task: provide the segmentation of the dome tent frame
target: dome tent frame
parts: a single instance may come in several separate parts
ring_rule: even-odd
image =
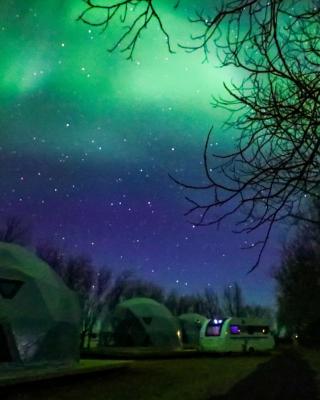
[[[107,317],[102,325],[100,334],[103,338],[104,332],[108,332],[108,336],[110,336],[110,328],[112,329],[113,341],[114,346],[125,347],[154,347],[164,349],[181,349],[181,344],[179,334],[179,326],[176,320],[168,309],[163,305],[152,299],[139,297],[127,300],[119,304],[115,309],[112,315]]]
[[[56,362],[63,363],[77,361],[79,357],[80,308],[78,299],[75,293],[67,288],[61,279],[49,266],[29,251],[17,245],[5,243],[0,243],[0,341],[3,345],[1,364],[13,363],[20,363],[27,364],[37,362],[51,363]]]

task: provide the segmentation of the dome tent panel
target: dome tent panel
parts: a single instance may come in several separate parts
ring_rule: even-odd
[[[47,298],[53,295],[58,298],[61,295],[55,289],[54,293],[50,284],[41,285],[45,288],[41,291],[38,284],[35,280],[31,280],[24,274],[20,273],[18,278],[27,283],[24,287],[24,290],[19,290],[14,298],[3,301],[2,315],[10,315],[11,327],[16,338],[21,359],[25,360],[33,358],[39,358],[39,354],[38,345],[43,349],[43,354],[52,352],[48,346],[47,350],[41,345],[48,332],[54,330],[57,325],[63,322],[66,326],[70,325],[76,327],[77,333],[72,334],[72,337],[77,337],[79,329],[78,324],[75,319],[79,313],[77,309],[75,313],[70,313],[70,318],[68,318],[68,314],[61,300],[59,300],[61,305],[61,313],[57,307],[49,307],[43,292],[47,292]],[[70,351],[67,347],[59,347],[60,351],[67,356]],[[61,299],[68,305],[67,299],[64,294]],[[73,330],[69,328],[66,332],[66,338],[68,338],[68,332]],[[11,271],[7,269],[6,276]],[[56,357],[61,357],[57,352]],[[4,275],[3,269],[0,275]],[[74,346],[70,343],[71,348]],[[56,340],[59,340],[57,335]]]
[[[137,346],[139,347],[148,345],[150,341],[149,336],[139,318],[138,318],[129,310],[125,308],[121,308],[115,315],[112,321],[114,340],[114,344],[117,346]]]
[[[80,309],[78,299],[74,292],[68,289],[63,282],[47,264],[40,260],[33,254],[17,245],[0,243],[0,285],[1,279],[22,281],[23,283],[12,298],[7,298],[0,294],[0,320],[6,320],[15,340],[21,361],[26,362],[59,360],[64,361],[78,360],[79,353]]]
[[[18,362],[20,361],[20,357],[18,349],[16,345],[16,341],[8,323],[5,319],[0,319],[0,363]]]
[[[34,254],[19,246],[5,243],[0,243],[0,250],[1,274],[0,279],[7,277],[12,280],[16,280],[26,282],[30,285],[32,281],[40,293],[42,298],[46,299],[46,307],[54,317],[57,313],[59,321],[62,318],[69,322],[73,317],[76,322],[79,318],[79,307],[78,300],[70,301],[70,293],[74,298],[75,294],[64,283],[60,277],[44,262],[34,255]],[[29,298],[29,302],[32,301],[33,296],[24,296]],[[26,294],[26,288],[22,291]],[[29,293],[31,289],[29,285]],[[57,297],[57,291],[59,294]]]
[[[175,319],[167,308],[154,300],[147,298],[134,298],[123,302],[117,306],[113,314],[112,323],[115,337],[117,332],[129,330],[134,346],[151,346],[171,348],[180,348],[181,344],[178,335],[179,327]],[[116,336],[114,341],[117,341]]]
[[[200,332],[202,325],[207,319],[206,317],[196,313],[184,313],[186,314],[181,314],[178,318],[181,330],[182,342],[186,345],[194,346],[198,346],[200,337]]]
[[[169,321],[167,318],[159,317],[154,317],[152,321],[149,332],[150,334],[150,339],[153,345],[160,347],[166,347],[177,348],[181,347],[179,336],[179,327],[173,317]]]
[[[61,321],[55,324],[54,326],[47,330],[35,352],[34,357],[34,361],[41,360],[44,354],[46,354],[46,358],[49,362],[50,360],[57,361],[74,361],[75,359],[74,355],[77,355],[79,352],[79,340],[73,340],[72,338],[79,336],[79,329],[73,324]]]
[[[16,340],[16,345],[19,351],[21,360],[27,360],[33,358],[37,350],[37,344],[41,342],[47,331],[51,329],[55,321],[54,317],[48,308],[37,283],[22,272],[15,270],[13,275],[23,282],[23,284],[14,297],[10,299],[4,298],[2,302],[0,296],[1,312],[1,317],[8,321],[11,330]],[[10,278],[10,272],[13,268],[4,267],[0,264],[0,273],[1,277]],[[0,253],[0,262],[1,264],[1,251]]]
[[[11,349],[10,349],[8,341],[6,337],[6,333],[3,328],[1,324],[0,326],[0,363],[5,363],[12,362],[13,360],[13,358],[11,354]]]

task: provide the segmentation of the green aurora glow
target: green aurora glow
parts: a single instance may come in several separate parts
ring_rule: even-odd
[[[193,10],[192,2],[176,11],[172,7],[175,1],[162,9],[177,54],[169,54],[163,36],[155,24],[145,31],[138,45],[133,62],[126,60],[124,55],[118,52],[110,54],[107,50],[114,38],[75,20],[85,5],[79,0],[8,0],[2,7],[0,26],[2,49],[0,65],[1,131],[0,155],[4,166],[1,177],[1,212],[20,213],[31,216],[43,237],[52,237],[71,247],[91,252],[93,244],[100,261],[108,248],[109,263],[123,268],[129,265],[138,266],[144,275],[168,286],[183,285],[183,290],[199,290],[212,283],[218,287],[237,279],[253,299],[259,298],[264,303],[272,301],[272,283],[265,281],[265,269],[261,268],[256,275],[243,279],[248,267],[247,254],[240,251],[240,238],[230,237],[230,227],[226,226],[218,233],[192,229],[182,215],[186,205],[180,191],[167,177],[169,171],[191,180],[203,172],[199,166],[204,141],[211,124],[215,126],[214,145],[223,149],[234,144],[234,132],[219,130],[226,114],[210,106],[211,95],[224,95],[223,81],[237,80],[238,76],[234,70],[215,68],[214,53],[210,63],[202,64],[202,53],[186,54],[176,43],[189,40],[189,25],[187,18]]]

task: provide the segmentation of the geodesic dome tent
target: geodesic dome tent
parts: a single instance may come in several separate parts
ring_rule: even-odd
[[[0,362],[48,362],[52,361],[69,362],[78,360],[79,354],[80,309],[77,296],[73,291],[69,290],[60,278],[51,268],[32,253],[19,246],[0,242]]]
[[[152,299],[146,298],[134,298],[120,303],[115,309],[111,321],[114,343],[115,346],[150,346],[162,348],[169,348],[173,349],[181,347],[179,336],[180,335],[178,323],[168,309],[163,305]],[[107,325],[102,324],[102,333]]]
[[[181,336],[183,344],[191,346],[198,346],[199,342],[200,335],[200,331],[202,324],[208,319],[200,314],[194,313],[184,313],[186,314],[181,314],[178,318],[180,326],[181,332]]]

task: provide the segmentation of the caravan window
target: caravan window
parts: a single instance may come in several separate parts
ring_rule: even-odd
[[[267,326],[260,326],[262,325],[257,326],[251,325],[249,325],[245,328],[247,328],[247,332],[249,335],[260,334],[268,334],[269,332],[269,327]]]
[[[221,329],[223,324],[223,320],[219,320],[215,319],[210,321],[209,322],[207,326],[205,335],[208,336],[220,336],[221,332]]]
[[[239,334],[241,333],[241,329],[239,325],[230,325],[230,333],[233,334]]]
[[[238,335],[243,334],[254,335],[261,334],[265,335],[269,334],[270,328],[269,330],[269,326],[263,325],[239,325],[233,324],[231,325],[230,326],[230,334],[233,335]]]

